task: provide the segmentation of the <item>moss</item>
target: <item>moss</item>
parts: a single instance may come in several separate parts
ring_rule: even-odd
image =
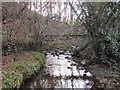
[[[20,86],[25,78],[27,74],[29,76],[35,73],[36,71],[37,73],[44,62],[45,60],[43,54],[42,54],[38,52],[29,52],[29,53],[32,57],[31,59],[25,60],[27,59],[23,59],[20,57],[19,56],[18,60],[11,63],[9,63],[7,64],[5,69],[3,69],[2,76],[2,87],[5,88],[16,88],[20,87]]]

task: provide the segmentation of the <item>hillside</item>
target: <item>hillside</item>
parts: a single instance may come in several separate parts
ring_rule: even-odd
[[[37,31],[41,37],[42,34],[42,36],[51,35],[71,35],[75,34],[78,35],[85,30],[82,29],[76,30],[72,28],[67,26],[65,23],[58,20],[54,20],[51,18],[43,16],[34,11],[31,10],[27,8],[27,6],[13,2],[12,3],[10,2],[11,3],[6,2],[8,3],[3,3],[2,14],[4,20],[3,23],[3,41],[9,38],[13,39],[25,39],[25,41],[33,39],[35,31]],[[9,7],[11,8],[6,8]],[[9,37],[8,36],[9,33]]]

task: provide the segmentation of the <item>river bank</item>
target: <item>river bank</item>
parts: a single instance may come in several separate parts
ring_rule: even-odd
[[[15,53],[8,56],[3,56],[2,59],[3,63],[1,64],[3,64],[2,75],[2,88],[19,88],[22,83],[23,83],[23,80],[28,79],[30,76],[39,71],[45,60],[43,54],[39,53],[40,52],[36,52],[30,51],[32,52],[25,52]]]
[[[79,63],[79,65],[81,65],[85,68],[90,72],[93,74],[94,78],[97,82],[95,85],[95,87],[93,86],[92,90],[98,90],[95,88],[100,88],[102,90],[119,90],[120,88],[120,76],[119,76],[120,74],[119,69],[120,71],[120,66],[113,66],[109,67],[99,63],[97,60],[92,60],[82,59],[84,60],[80,59],[80,60],[78,59],[74,59],[78,61],[75,61]]]

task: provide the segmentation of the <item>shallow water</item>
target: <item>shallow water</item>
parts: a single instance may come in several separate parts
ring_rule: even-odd
[[[92,74],[89,72],[85,72],[87,71],[83,68],[85,67],[80,67],[79,64],[73,61],[71,55],[69,53],[65,54],[56,54],[48,53],[46,56],[46,60],[45,65],[44,65],[42,70],[40,70],[40,72],[36,77],[32,79],[28,82],[27,82],[21,87],[24,88],[31,88],[31,90],[35,88],[82,88],[82,90],[86,89],[87,87],[87,90],[91,88],[93,85],[95,83],[88,78],[92,78]]]

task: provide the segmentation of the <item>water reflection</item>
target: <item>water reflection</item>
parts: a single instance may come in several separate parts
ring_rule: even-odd
[[[76,62],[72,61],[72,59],[71,55],[67,54],[61,54],[57,55],[49,53],[48,53],[46,57],[46,61],[44,67],[44,68],[37,77],[23,86],[24,89],[24,87],[31,88],[59,88],[91,88],[93,84],[93,82],[87,79],[83,79],[84,76],[88,77],[92,77],[92,74],[89,72],[85,72],[85,70],[80,68],[79,66]]]

